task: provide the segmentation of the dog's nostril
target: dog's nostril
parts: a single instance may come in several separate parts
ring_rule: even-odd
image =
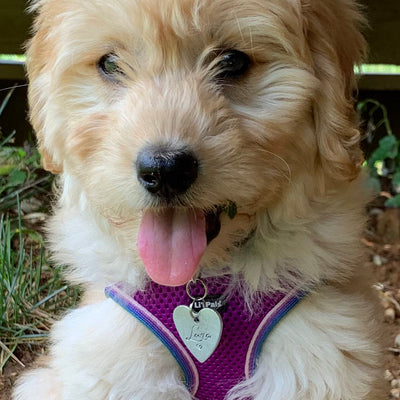
[[[198,161],[192,152],[187,150],[174,151],[161,149],[148,148],[141,151],[137,158],[136,164],[138,180],[146,190],[153,194],[165,197],[169,197],[186,192],[197,178],[198,172]]]
[[[147,173],[145,171],[141,174],[140,179],[141,183],[145,185],[146,189],[151,192],[155,192],[158,190],[160,182],[160,177],[155,174],[156,173],[151,172]]]

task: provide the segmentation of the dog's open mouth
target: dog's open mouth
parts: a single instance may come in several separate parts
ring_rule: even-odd
[[[186,283],[194,276],[201,258],[205,251],[209,242],[218,236],[221,227],[220,216],[223,211],[230,210],[225,207],[218,207],[213,211],[206,212],[200,209],[180,208],[171,207],[160,210],[148,210],[144,211],[138,235],[138,249],[146,270],[151,279],[160,284],[170,286],[178,286]]]

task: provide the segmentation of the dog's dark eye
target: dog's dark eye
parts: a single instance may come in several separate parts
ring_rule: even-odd
[[[223,52],[220,56],[220,60],[217,65],[218,70],[217,74],[217,78],[222,79],[236,78],[241,76],[249,69],[250,63],[250,59],[248,55],[240,51],[236,50],[228,50]]]
[[[122,72],[118,64],[118,58],[115,54],[111,53],[103,56],[102,56],[98,62],[98,67],[100,71],[108,77],[111,77]]]

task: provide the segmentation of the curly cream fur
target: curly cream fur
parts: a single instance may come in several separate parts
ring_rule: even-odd
[[[354,64],[361,62],[366,46],[359,29],[364,21],[352,0],[151,0],[36,0],[31,7],[37,14],[33,37],[27,46],[31,117],[46,168],[60,174],[60,198],[49,226],[49,242],[56,262],[68,266],[67,279],[85,288],[81,307],[65,316],[53,329],[49,361],[24,375],[15,388],[13,400],[157,400],[190,400],[190,396],[182,383],[178,365],[164,347],[135,320],[103,295],[105,285],[122,280],[143,288],[147,278],[135,245],[142,210],[155,206],[152,197],[139,185],[133,166],[139,150],[148,144],[190,147],[202,163],[198,179],[181,200],[184,206],[207,210],[231,200],[238,205],[238,214],[233,220],[222,214],[220,235],[210,243],[198,267],[203,275],[219,275],[227,265],[234,276],[245,277],[239,281],[250,305],[255,292],[280,289],[283,281],[310,288],[310,295],[278,325],[266,343],[255,376],[232,389],[227,399],[318,400],[376,400],[384,398],[379,389],[381,355],[377,339],[377,322],[367,283],[359,288],[360,261],[364,255],[359,240],[364,224],[363,208],[368,197],[360,171],[362,158],[358,145],[359,134],[353,110]],[[220,48],[236,48],[250,55],[252,65],[247,75],[221,88],[212,78],[211,55]],[[111,51],[118,55],[125,76],[118,83],[103,78],[96,67],[99,59]],[[243,246],[236,245],[245,238],[250,238]]]

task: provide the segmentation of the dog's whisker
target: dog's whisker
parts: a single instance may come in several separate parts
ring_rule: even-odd
[[[255,49],[254,51],[255,47],[253,41],[253,34],[252,30],[249,29],[249,32],[251,52],[254,60],[255,58],[256,60],[256,57],[254,53]]]
[[[264,149],[265,152],[273,156],[279,160],[284,164],[287,169],[288,173],[286,174],[285,175],[282,171],[282,175],[288,180],[289,184],[292,182],[292,172],[290,166],[286,160],[282,157],[268,150]]]
[[[243,34],[241,25],[240,20],[236,15],[235,19],[237,24],[241,39],[243,40],[244,43],[245,41],[245,39]]]

